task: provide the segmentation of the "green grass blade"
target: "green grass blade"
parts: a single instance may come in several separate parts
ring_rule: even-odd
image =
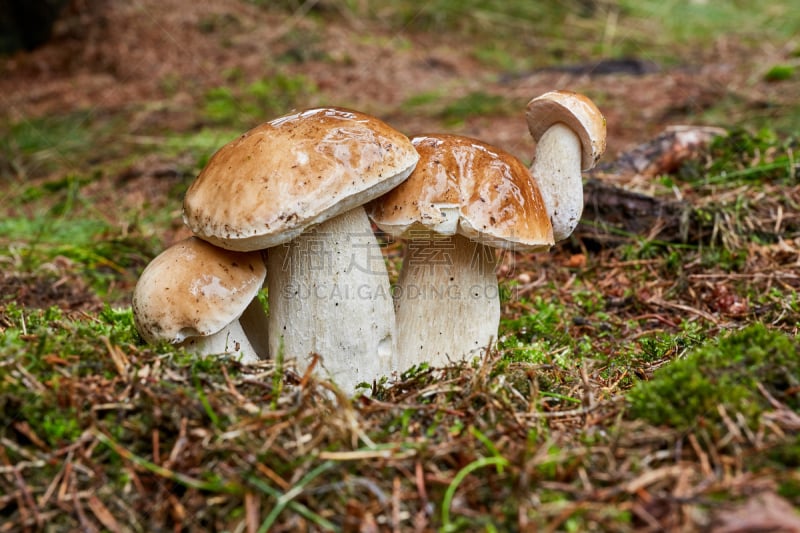
[[[494,457],[498,458],[503,459],[503,458],[499,451],[492,441],[485,435],[479,430],[473,426],[469,426],[469,432],[482,443],[484,444]],[[502,475],[504,465],[502,462],[497,464],[497,473]]]
[[[218,482],[209,482],[197,479],[161,466],[136,455],[103,433],[99,430],[95,428],[90,430],[91,434],[99,441],[123,458],[130,461],[139,467],[151,473],[193,489],[217,493],[236,494],[240,494],[244,492],[243,488],[237,484],[233,483],[228,483],[222,484]]]
[[[280,514],[295,497],[302,493],[306,486],[317,477],[327,470],[336,465],[333,461],[326,461],[307,473],[295,486],[278,498],[276,505],[264,521],[259,529],[259,533],[265,533],[270,530],[275,521]]]
[[[293,500],[288,502],[288,507],[293,511],[300,515],[323,530],[328,531],[339,531],[336,525],[323,517],[315,513],[299,502]],[[281,492],[259,478],[251,477],[246,480],[259,490],[279,501],[282,496]]]
[[[471,472],[484,467],[494,465],[500,467],[510,464],[504,457],[491,457],[478,459],[468,464],[458,472],[449,485],[445,493],[442,504],[442,526],[441,530],[445,532],[454,531],[455,527],[450,518],[450,508],[455,492],[460,484]]]

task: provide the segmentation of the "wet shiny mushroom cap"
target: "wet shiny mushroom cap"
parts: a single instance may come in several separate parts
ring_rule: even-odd
[[[448,235],[458,233],[478,242],[508,249],[533,250],[551,247],[553,243],[552,228],[539,191],[525,165],[514,156],[500,149],[474,139],[453,135],[435,134],[412,137],[412,142],[420,155],[420,160],[410,177],[399,186],[367,206],[368,212],[375,223],[388,234],[409,236],[415,229],[425,229]]]
[[[210,242],[232,250],[258,250],[288,242],[310,227],[363,204],[393,188],[408,176],[419,157],[407,137],[378,119],[362,113],[340,108],[317,108],[290,114],[262,124],[222,147],[211,159],[187,192],[184,201],[184,221],[195,234]]]
[[[135,323],[138,331],[147,342],[154,343],[165,340],[173,344],[179,343],[190,337],[212,335],[239,318],[245,309],[257,294],[265,279],[266,269],[259,252],[233,252],[216,247],[196,237],[191,237],[168,248],[150,262],[141,275],[134,290],[132,304]]]

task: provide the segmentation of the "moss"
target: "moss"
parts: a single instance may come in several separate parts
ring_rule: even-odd
[[[783,497],[789,499],[796,501],[800,501],[800,481],[791,479],[788,479],[779,485],[778,490],[778,494]]]
[[[279,74],[258,80],[246,85],[242,84],[232,87],[224,86],[211,89],[206,93],[203,112],[207,120],[216,124],[238,125],[242,127],[260,123],[264,117],[276,116],[294,107],[302,107],[309,96],[317,92],[317,88],[313,81],[303,76],[290,76]]]
[[[687,429],[702,421],[721,421],[718,406],[722,404],[729,413],[740,412],[753,423],[761,413],[771,408],[758,387],[759,383],[775,397],[793,409],[800,409],[800,400],[788,390],[797,386],[800,374],[800,346],[796,340],[782,333],[768,330],[761,324],[754,324],[727,336],[704,344],[687,355],[684,359],[675,361],[655,372],[652,380],[638,383],[629,394],[630,414],[658,425],[668,425],[680,429]]]
[[[793,158],[792,154],[797,141],[794,137],[780,138],[772,129],[766,128],[753,132],[741,127],[733,128],[727,135],[715,138],[708,148],[706,158],[695,158],[684,163],[678,171],[678,177],[686,182],[701,185],[724,183],[729,184],[734,182],[751,183],[794,182],[795,177],[791,171]]]
[[[791,79],[794,75],[796,70],[794,66],[790,65],[775,65],[764,74],[764,80],[770,82],[784,81]]]

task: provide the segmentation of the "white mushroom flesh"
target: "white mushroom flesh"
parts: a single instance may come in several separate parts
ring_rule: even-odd
[[[322,374],[329,376],[344,392],[353,393],[361,382],[371,383],[378,376],[386,376],[396,369],[395,351],[396,333],[393,306],[387,271],[379,245],[363,208],[359,207],[331,219],[304,233],[289,243],[271,248],[267,254],[269,309],[269,340],[271,357],[296,358],[299,371],[304,373],[314,353],[321,356]]]
[[[418,237],[408,243],[399,281],[395,290],[397,311],[399,368],[405,369],[424,361],[437,366],[478,356],[493,343],[497,334],[500,318],[500,307],[497,277],[495,271],[496,262],[493,249],[459,235],[443,236],[432,233],[429,240]]]
[[[268,318],[264,308],[258,297],[255,297],[247,307],[239,318],[239,322],[255,352],[265,359],[267,358],[269,351],[267,322]]]
[[[556,123],[546,130],[537,144],[533,162],[530,169],[534,180],[538,186],[552,224],[554,241],[559,241],[568,237],[574,230],[581,218],[584,203],[581,170],[582,147],[578,135],[563,123]]]
[[[187,338],[181,343],[177,345],[192,353],[204,355],[217,354],[228,354],[245,364],[256,363],[259,359],[256,349],[252,346],[239,321],[235,320],[223,329],[211,335],[203,336],[192,336]]]

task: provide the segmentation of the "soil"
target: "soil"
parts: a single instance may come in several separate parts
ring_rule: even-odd
[[[22,308],[46,308],[52,306],[56,306],[66,311],[99,312],[103,307],[103,303],[93,291],[86,284],[83,279],[76,274],[75,269],[67,258],[59,258],[46,265],[35,274],[23,273],[0,272],[0,307],[12,303]]]

